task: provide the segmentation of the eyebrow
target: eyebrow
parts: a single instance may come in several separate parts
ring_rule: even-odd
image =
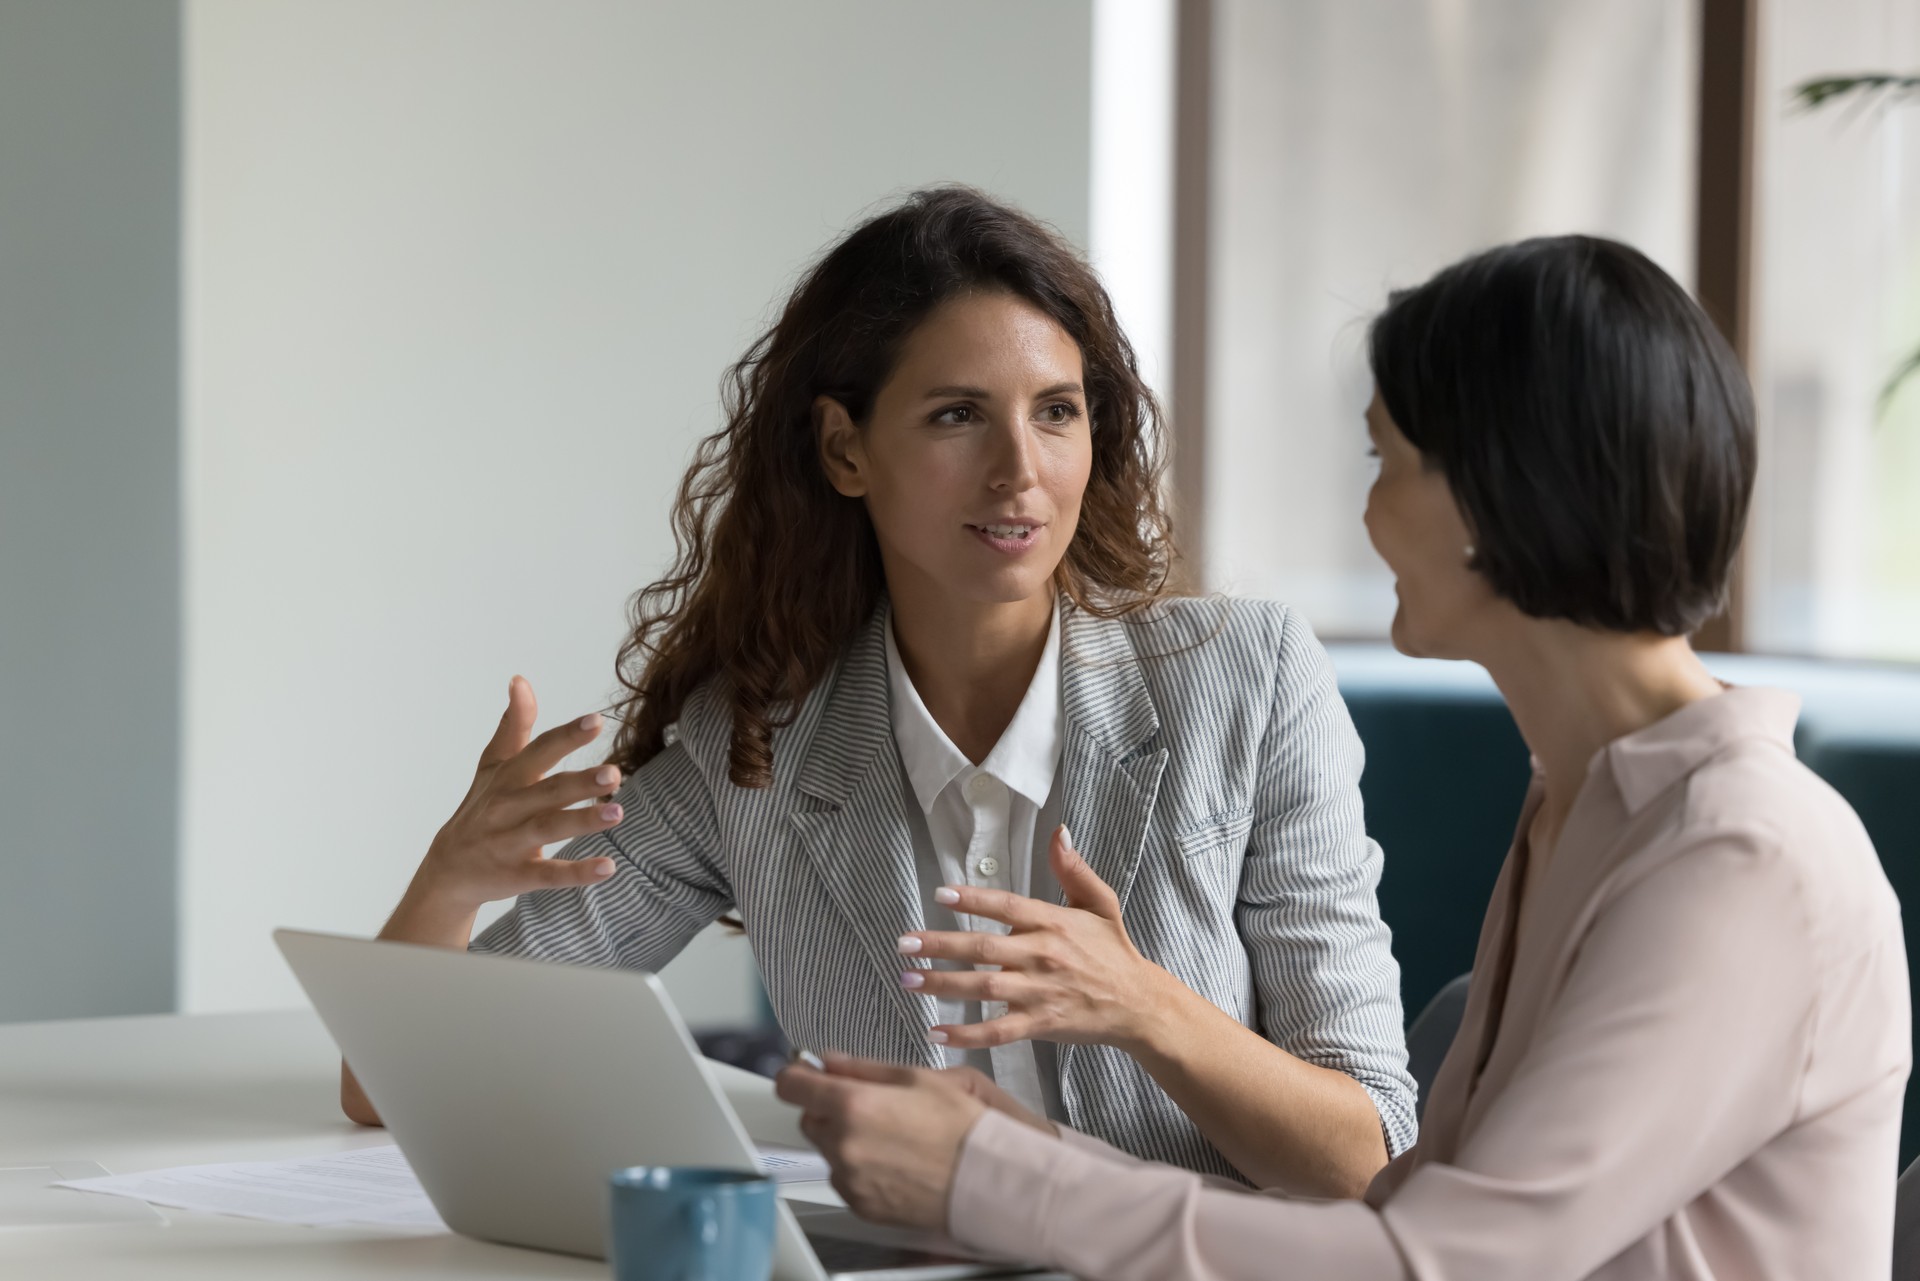
[[[992,393],[986,389],[973,386],[942,386],[929,389],[924,395],[925,399],[962,398],[983,400],[992,399]],[[1084,394],[1083,385],[1077,382],[1056,383],[1036,393],[1036,399],[1067,394]]]

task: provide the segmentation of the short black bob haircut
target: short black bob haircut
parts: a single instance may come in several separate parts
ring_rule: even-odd
[[[1442,469],[1474,539],[1473,567],[1522,612],[1612,631],[1688,635],[1723,608],[1753,486],[1756,453],[1751,390],[1732,352],[1708,318],[1675,282],[1640,252],[1604,238],[1564,236],[1521,241],[1468,257],[1414,289],[1396,292],[1370,329],[1370,363],[1385,410],[1430,466]]]

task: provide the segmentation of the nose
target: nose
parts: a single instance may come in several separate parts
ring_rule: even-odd
[[[1023,420],[1017,418],[1011,421],[997,423],[988,434],[989,463],[988,486],[997,493],[1017,494],[1036,487],[1038,483],[1037,460],[1032,434]]]

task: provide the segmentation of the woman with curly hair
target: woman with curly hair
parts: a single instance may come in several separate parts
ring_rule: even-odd
[[[1395,967],[1374,898],[1381,858],[1362,828],[1359,744],[1318,643],[1300,618],[1277,604],[1182,597],[1168,588],[1175,558],[1162,505],[1159,413],[1097,277],[1054,232],[968,188],[923,190],[855,229],[802,277],[778,320],[730,372],[726,427],[704,441],[678,493],[674,569],[636,597],[613,751],[603,767],[548,773],[600,732],[596,715],[533,736],[533,692],[519,678],[467,798],[435,839],[383,938],[655,971],[717,917],[738,914],[783,1031],[797,1044],[919,1066],[975,1065],[1009,1098],[1144,1157],[1316,1195],[1353,1196],[1414,1134]],[[469,944],[479,906],[517,895],[513,910]],[[377,1119],[348,1073],[342,1103],[356,1120]]]

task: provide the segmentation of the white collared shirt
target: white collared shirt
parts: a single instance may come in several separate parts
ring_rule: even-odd
[[[1064,742],[1064,713],[1061,694],[1058,606],[1030,685],[1005,731],[978,767],[971,763],[932,717],[905,670],[889,618],[886,635],[891,721],[900,761],[928,928],[1008,933],[1006,925],[956,913],[932,899],[933,889],[951,883],[1000,889],[1055,902],[1059,893],[1046,856],[1060,810],[1059,790],[1055,785]],[[1021,1042],[984,1051],[947,1050],[948,1066],[970,1063],[991,1075],[1000,1086],[1036,1112],[1061,1120],[1055,1048],[1047,1042]],[[1005,1014],[1005,1004],[938,999],[940,1020],[948,1025],[982,1021]]]

